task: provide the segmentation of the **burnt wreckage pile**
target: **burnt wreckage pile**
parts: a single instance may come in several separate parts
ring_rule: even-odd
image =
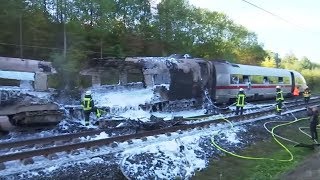
[[[14,58],[0,57],[0,107],[1,105],[0,114],[0,131],[9,131],[19,126],[51,125],[59,123],[63,117],[59,106],[47,97],[41,98],[30,94],[35,94],[39,93],[46,94],[51,94],[48,90],[47,76],[56,73],[50,62],[46,62],[34,60]]]
[[[140,104],[141,109],[152,112],[159,111],[171,111],[188,110],[192,108],[200,109],[211,98],[213,85],[211,84],[215,82],[213,66],[212,62],[198,58],[188,59],[184,57],[174,56],[176,57],[128,57],[124,59],[112,58],[96,59],[92,59],[84,70],[80,71],[82,75],[91,76],[92,84],[92,88],[99,88],[103,87],[108,91],[116,90],[120,86],[127,88],[153,88],[156,99],[150,103]],[[207,92],[208,98],[205,97],[206,93]],[[106,86],[105,84],[110,84]]]

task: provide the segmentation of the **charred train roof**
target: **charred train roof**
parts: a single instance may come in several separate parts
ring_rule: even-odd
[[[123,70],[141,69],[144,67],[140,64],[139,64],[132,62],[128,62],[126,61],[122,58],[110,57],[112,58],[98,58],[89,60],[89,61],[83,70],[81,70],[80,74],[85,75],[89,75],[92,73],[94,73],[105,70],[105,69],[112,68],[116,69]]]
[[[128,61],[124,61],[126,60],[124,58],[120,58],[112,57],[110,58],[99,58],[90,60],[88,64],[89,67],[106,67],[123,68],[130,67],[132,68],[137,67],[135,68],[139,68],[143,67],[139,64]]]
[[[26,59],[16,58],[4,57],[0,57],[0,70],[9,71],[31,72],[41,72],[49,74],[54,73],[56,73],[56,71],[53,67],[51,62],[42,61],[36,60]]]

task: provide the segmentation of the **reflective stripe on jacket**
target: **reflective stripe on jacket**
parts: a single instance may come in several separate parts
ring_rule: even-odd
[[[281,106],[278,104],[276,106],[276,111],[278,112],[282,110]]]
[[[307,90],[305,92],[304,90],[303,96],[306,97],[310,97],[311,96],[311,92]]]
[[[284,100],[282,91],[279,91],[277,92],[276,101],[283,101]]]
[[[92,102],[91,104],[92,99],[90,98],[84,98],[82,102],[83,110],[88,111],[86,110],[91,110],[92,108]]]
[[[238,94],[237,97],[237,101],[236,106],[243,107],[244,107],[245,99],[246,95],[245,97],[245,94]]]
[[[97,118],[101,117],[101,110],[97,108],[96,112],[96,116]]]

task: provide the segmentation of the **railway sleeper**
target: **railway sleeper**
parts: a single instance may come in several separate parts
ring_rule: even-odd
[[[27,165],[35,163],[34,162],[34,161],[32,157],[28,158],[22,159],[20,161],[23,165]]]
[[[54,153],[52,154],[45,155],[46,158],[50,160],[58,159],[59,158],[57,154]]]
[[[92,147],[88,147],[87,149],[93,152],[95,152],[100,151],[100,147],[98,146],[90,146]]]
[[[129,145],[133,144],[133,141],[132,140],[128,140],[127,142]]]
[[[77,138],[73,138],[71,142],[75,144],[78,143],[82,142],[81,141],[81,139]]]
[[[77,149],[73,150],[72,150],[67,153],[70,153],[72,155],[79,155],[80,153],[81,152]]]
[[[2,170],[6,169],[6,167],[4,163],[0,163],[0,170]]]
[[[63,145],[65,141],[61,140],[57,140],[59,141],[54,141],[54,145],[57,146]]]
[[[45,147],[44,146],[44,144],[40,143],[39,144],[35,144],[34,147],[37,149]]]
[[[113,142],[113,144],[112,142],[110,146],[113,148],[114,148],[118,147],[118,143],[117,142]]]

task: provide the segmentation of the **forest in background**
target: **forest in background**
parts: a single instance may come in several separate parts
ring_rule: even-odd
[[[67,84],[72,87],[77,86],[80,82],[79,78],[65,78],[77,73],[89,59],[103,57],[152,56],[165,56],[176,53],[188,53],[195,57],[200,57],[208,59],[225,59],[232,62],[244,64],[259,65],[270,67],[276,67],[274,54],[263,49],[263,44],[259,42],[256,34],[249,31],[244,27],[235,23],[225,14],[194,7],[186,0],[162,0],[156,5],[154,0],[7,0],[1,2],[0,11],[0,56],[15,57],[51,61],[59,72],[64,82],[59,84]],[[320,84],[319,79],[320,75],[319,66],[313,63],[306,57],[299,59],[292,54],[288,55],[279,60],[280,67],[296,70],[303,73],[311,87]]]

